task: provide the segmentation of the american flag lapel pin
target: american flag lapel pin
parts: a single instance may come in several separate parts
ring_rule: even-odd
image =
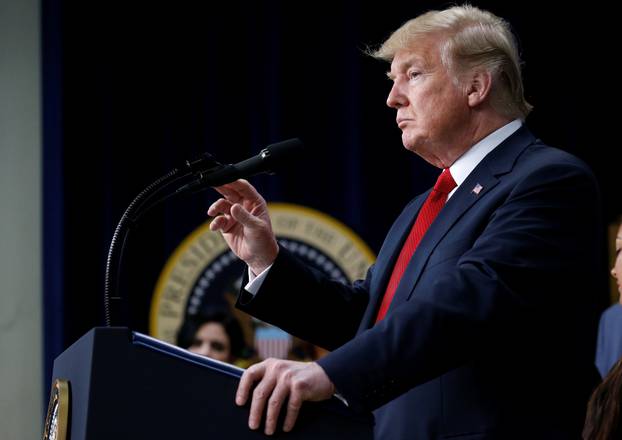
[[[477,183],[474,188],[473,188],[471,192],[475,194],[475,195],[479,195],[483,188],[481,184]]]

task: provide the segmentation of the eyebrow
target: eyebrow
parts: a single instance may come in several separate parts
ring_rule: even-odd
[[[400,63],[398,66],[398,71],[404,71],[411,67],[416,63],[420,64],[423,69],[426,65],[425,59],[419,55],[413,54],[408,58]],[[396,77],[389,70],[386,74],[389,79],[393,80]]]

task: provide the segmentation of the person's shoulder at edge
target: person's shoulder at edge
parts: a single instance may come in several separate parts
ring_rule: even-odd
[[[622,324],[622,304],[616,303],[609,307],[603,312],[601,316],[601,320],[608,320],[606,321],[613,320],[620,321]]]

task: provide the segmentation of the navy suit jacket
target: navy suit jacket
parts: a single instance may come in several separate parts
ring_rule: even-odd
[[[385,319],[375,326],[374,320],[397,255],[428,193],[415,197],[397,218],[365,279],[347,286],[306,267],[283,248],[258,293],[253,298],[243,293],[238,300],[238,307],[295,335],[333,351],[318,362],[353,409],[376,410],[376,439],[579,439],[586,402],[598,378],[593,362],[598,313],[590,292],[596,281],[601,254],[599,193],[593,175],[581,161],[536,139],[524,126],[485,157],[450,198],[421,241],[399,285]],[[472,190],[479,184],[483,188],[477,193]]]

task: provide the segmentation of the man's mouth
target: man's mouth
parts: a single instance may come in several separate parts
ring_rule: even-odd
[[[399,128],[402,129],[412,120],[410,119],[402,118],[398,118],[396,121]]]

